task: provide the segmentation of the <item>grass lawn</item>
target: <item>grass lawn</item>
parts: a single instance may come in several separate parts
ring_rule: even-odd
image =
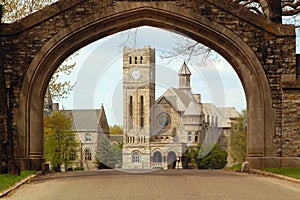
[[[292,177],[293,178],[300,179],[300,168],[265,168],[261,170],[265,171],[270,172],[283,175],[286,176]]]
[[[239,164],[236,164],[230,167],[224,169],[226,170],[239,171],[241,171],[242,167],[242,163],[237,163]]]
[[[0,174],[0,191],[3,191],[11,186],[18,181],[30,175],[35,173],[35,171],[22,171],[20,176],[14,176],[6,174]]]

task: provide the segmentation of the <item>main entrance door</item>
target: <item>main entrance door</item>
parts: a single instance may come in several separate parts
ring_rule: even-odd
[[[176,158],[176,154],[172,151],[168,153],[167,156],[167,163],[168,169],[175,169],[176,165],[176,160],[177,162]]]

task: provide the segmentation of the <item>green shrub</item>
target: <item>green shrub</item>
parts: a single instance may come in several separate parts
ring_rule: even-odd
[[[76,167],[75,166],[74,171],[83,171],[85,169],[82,167]]]
[[[224,168],[227,163],[227,159],[228,153],[219,146],[221,145],[216,144],[213,148],[211,152],[203,158],[199,160],[198,168],[201,169],[220,169]]]

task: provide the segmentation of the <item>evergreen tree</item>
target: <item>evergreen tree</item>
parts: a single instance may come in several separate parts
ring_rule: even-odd
[[[95,159],[96,159],[96,166],[100,169],[115,168],[116,164],[120,163],[122,155],[122,149],[117,146],[113,144],[111,144],[110,140],[104,135],[102,135],[99,140],[98,142]]]

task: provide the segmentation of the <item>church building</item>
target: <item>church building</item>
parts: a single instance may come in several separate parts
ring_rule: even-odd
[[[140,49],[132,49],[124,46],[123,53],[123,139],[124,144],[122,152],[122,168],[126,169],[133,168],[143,168],[148,169],[157,168],[170,169],[187,167],[187,161],[183,155],[189,146],[195,146],[200,143],[213,144],[217,142],[225,142],[224,137],[230,133],[230,127],[231,121],[239,117],[239,113],[233,108],[218,108],[210,103],[201,103],[201,94],[193,94],[190,85],[192,75],[186,63],[183,63],[178,73],[179,79],[178,88],[169,88],[158,98],[155,97],[155,80],[156,74],[155,53],[155,49],[148,46]]]

